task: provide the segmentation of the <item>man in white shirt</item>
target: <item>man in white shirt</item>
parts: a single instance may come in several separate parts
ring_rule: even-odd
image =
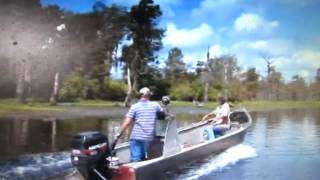
[[[230,109],[229,105],[223,97],[219,97],[218,100],[219,105],[215,110],[208,114],[203,117],[202,120],[206,120],[209,116],[214,114],[216,116],[213,118],[206,121],[212,121],[213,123],[213,129],[215,137],[217,137],[223,135],[225,131],[229,129],[230,127],[230,121],[228,118],[229,112],[230,114]]]

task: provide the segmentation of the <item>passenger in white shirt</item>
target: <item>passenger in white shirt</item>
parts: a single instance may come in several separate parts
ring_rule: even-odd
[[[226,102],[225,98],[221,97],[217,99],[219,100],[218,101],[219,105],[215,110],[210,113],[209,113],[202,118],[202,120],[206,120],[210,115],[215,115],[215,117],[207,120],[208,121],[212,121],[213,123],[213,129],[215,137],[217,137],[223,135],[225,131],[227,131],[230,127],[230,121],[228,117],[230,110],[229,104]]]

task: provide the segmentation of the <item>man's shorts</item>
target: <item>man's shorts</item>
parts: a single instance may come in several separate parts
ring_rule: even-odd
[[[131,162],[136,162],[141,161],[146,159],[148,155],[148,151],[151,143],[151,141],[147,141],[141,140],[131,139],[130,142],[130,148]]]
[[[224,135],[224,134],[229,128],[230,127],[224,124],[220,124],[222,125],[215,125],[213,128],[214,136],[217,137]]]

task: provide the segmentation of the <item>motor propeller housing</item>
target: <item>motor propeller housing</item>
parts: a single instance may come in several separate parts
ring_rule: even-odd
[[[111,154],[109,146],[108,139],[105,135],[99,132],[95,131],[90,131],[88,132],[83,132],[76,135],[72,137],[71,142],[71,146],[72,150],[71,155],[71,163],[75,166],[85,179],[99,179],[98,174],[94,171],[98,171],[101,174],[106,177],[110,176],[110,172],[108,172],[109,166],[109,162],[106,160]]]

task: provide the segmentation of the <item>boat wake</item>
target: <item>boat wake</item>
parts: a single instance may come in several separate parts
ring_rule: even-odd
[[[19,159],[0,162],[0,179],[52,179],[60,177],[64,174],[69,172],[73,170],[73,168],[70,159],[70,153],[64,152],[59,152],[57,153],[45,153],[30,155],[26,155],[19,158]]]
[[[238,161],[249,158],[256,157],[257,155],[256,149],[251,146],[242,144],[235,146],[228,149],[220,154],[206,159],[199,162],[196,162],[189,165],[183,168],[183,173],[173,178],[173,179],[180,180],[194,180],[213,172],[222,170],[228,168],[232,165],[236,164]]]

